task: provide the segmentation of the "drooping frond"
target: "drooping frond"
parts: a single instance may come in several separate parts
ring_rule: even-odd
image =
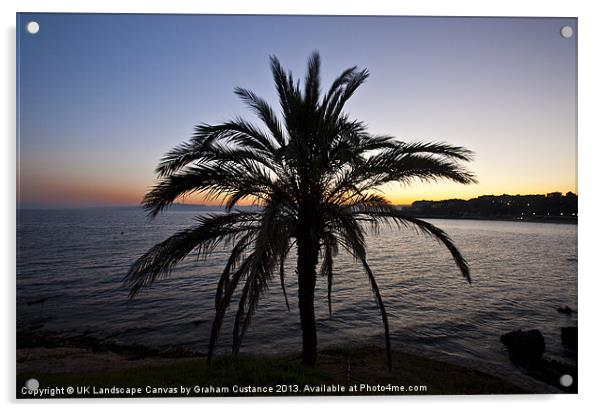
[[[222,302],[222,299],[226,291],[229,289],[232,275],[236,270],[245,256],[245,252],[249,249],[254,242],[256,231],[250,232],[241,237],[233,247],[230,256],[227,261],[221,276],[220,277],[216,290],[215,303],[215,309],[218,310]]]
[[[216,345],[221,329],[226,312],[231,302],[231,300],[243,276],[247,273],[249,265],[251,261],[247,258],[242,262],[240,266],[233,274],[229,280],[222,297],[221,297],[217,306],[216,311],[212,325],[208,348],[208,353],[207,360],[209,365],[211,365]]]
[[[347,208],[331,208],[329,211],[329,227],[338,234],[338,240],[357,260],[361,262],[363,268],[367,275],[381,315],[385,332],[385,339],[387,355],[387,362],[390,370],[392,366],[391,348],[388,319],[386,309],[377,283],[373,273],[367,262],[363,231],[359,222]]]
[[[441,243],[448,249],[461,273],[466,280],[471,283],[470,269],[466,260],[447,233],[434,225],[418,218],[406,215],[402,212],[386,204],[375,205],[363,204],[357,204],[349,208],[353,210],[351,213],[358,218],[364,218],[373,223],[377,224],[385,222],[393,222],[404,227],[411,227],[416,229],[421,233],[433,238]]]
[[[242,290],[233,330],[233,341],[232,352],[237,353],[244,335],[250,323],[262,295],[268,287],[277,264],[289,250],[290,239],[289,238],[291,222],[281,216],[282,209],[277,201],[272,201],[266,206],[262,214],[261,226],[257,234],[253,252],[249,255],[248,271],[246,275],[246,281]]]
[[[218,286],[219,294],[216,298],[216,314],[213,322],[209,345],[208,362],[211,362],[226,311],[239,284],[244,284],[239,303],[239,308],[236,315],[233,331],[233,354],[238,352],[243,336],[249,325],[259,300],[271,281],[276,264],[290,249],[290,222],[278,212],[282,210],[274,204],[271,208],[272,212],[264,211],[252,238],[244,245],[245,249],[251,247],[245,258],[235,257],[240,263],[233,274],[224,272]]]
[[[295,243],[294,240],[288,247],[286,251],[280,255],[280,261],[280,271],[279,271],[281,287],[285,301],[286,306],[288,311],[290,312],[290,307],[286,290],[285,281],[285,275],[286,277],[285,268],[285,262],[289,252],[292,247]]]
[[[211,215],[199,218],[199,225],[179,232],[153,247],[138,259],[130,268],[124,280],[130,291],[130,298],[138,293],[142,287],[150,285],[157,280],[170,275],[176,265],[192,252],[196,250],[199,256],[203,258],[212,252],[219,243],[232,241],[240,236],[258,229],[260,216],[255,213],[239,212],[226,215]]]
[[[373,273],[367,262],[365,256],[360,257],[361,262],[365,271],[368,276],[371,286],[373,292],[378,305],[380,311],[385,333],[385,339],[387,358],[388,369],[392,371],[392,360],[391,347],[388,317],[384,303],[377,283]]]
[[[334,273],[333,272],[333,259],[338,253],[337,239],[332,233],[328,232],[323,235],[323,247],[324,253],[320,272],[322,276],[327,278],[327,295],[329,314],[332,317],[332,290]]]
[[[452,240],[446,232],[432,224],[417,218],[408,216],[394,218],[402,222],[407,222],[416,227],[423,233],[441,242],[450,252],[457,266],[460,270],[464,278],[470,283],[472,282],[471,278],[469,265]]]

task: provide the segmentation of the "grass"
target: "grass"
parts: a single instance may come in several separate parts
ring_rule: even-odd
[[[198,386],[203,387],[211,386],[216,387],[249,386],[272,386],[278,384],[319,384],[329,377],[318,369],[304,367],[298,362],[281,358],[263,357],[247,355],[217,357],[210,368],[205,359],[196,358],[192,359],[166,360],[165,364],[154,366],[144,366],[118,370],[83,373],[68,373],[37,375],[36,379],[40,382],[40,387],[65,387],[87,386],[100,388],[121,387],[127,388],[138,387],[145,389],[146,386],[166,388],[183,386],[188,387]],[[18,376],[17,381],[18,396],[26,381],[32,374],[25,376]]]
[[[419,394],[516,394],[526,393],[525,390],[511,383],[476,370],[406,353],[393,351],[393,367],[390,372],[386,366],[386,356],[384,351],[374,347],[363,347],[350,349],[333,349],[324,351],[322,370],[328,370],[341,381],[342,375],[340,369],[337,365],[345,359],[349,362],[351,369],[351,383],[394,384],[409,386],[427,385],[428,390]],[[407,394],[418,394],[417,392],[403,392]]]
[[[232,390],[233,386],[273,387],[273,395],[291,395],[290,388],[296,387],[298,395],[325,394],[318,392],[304,392],[306,385],[315,388],[322,384],[352,386],[359,388],[361,384],[405,386],[406,391],[380,392],[370,392],[360,391],[346,394],[368,395],[379,394],[490,394],[525,393],[523,389],[495,377],[474,370],[398,352],[393,353],[393,371],[387,371],[384,350],[366,347],[357,349],[331,349],[321,352],[318,365],[314,368],[304,367],[297,356],[259,356],[251,355],[223,356],[216,358],[211,368],[202,358],[167,359],[162,364],[99,372],[49,374],[36,376],[40,383],[40,387],[68,387],[87,386],[99,388],[124,387],[142,387],[143,396],[161,396],[154,394],[144,393],[147,386],[165,388],[196,387],[229,387],[230,393],[196,394],[196,396],[229,396],[236,395]],[[22,397],[20,389],[31,375],[17,377],[17,397]],[[277,385],[288,385],[289,391],[276,393]],[[408,391],[407,386],[426,387],[426,391]],[[162,396],[184,396],[176,393]],[[257,393],[246,393],[242,395],[257,395]]]

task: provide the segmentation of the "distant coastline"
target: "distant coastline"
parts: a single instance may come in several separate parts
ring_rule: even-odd
[[[404,212],[415,217],[426,218],[457,219],[486,220],[492,220],[526,222],[556,223],[569,223],[576,224],[578,219],[578,196],[570,191],[564,195],[558,191],[542,195],[486,195],[467,200],[455,199],[436,201],[423,200],[414,202],[409,206],[401,207]]]

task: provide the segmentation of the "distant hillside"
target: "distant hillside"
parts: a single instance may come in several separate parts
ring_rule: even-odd
[[[416,201],[410,206],[403,208],[404,212],[419,217],[462,218],[543,221],[560,221],[576,222],[578,210],[578,196],[571,192],[565,194],[554,192],[543,195],[486,195],[467,200],[457,199],[438,201]]]

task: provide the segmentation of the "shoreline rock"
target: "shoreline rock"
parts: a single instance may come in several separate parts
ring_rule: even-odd
[[[573,313],[577,313],[571,307],[564,305],[566,306],[557,308],[557,311],[560,313],[568,315],[572,315]]]
[[[578,347],[578,330],[576,325],[571,327],[561,327],[561,340],[563,345],[571,349],[576,351]]]
[[[524,331],[518,330],[503,334],[500,338],[501,342],[506,346],[511,356],[519,360],[533,362],[540,360],[546,349],[544,337],[540,331],[535,329]]]

